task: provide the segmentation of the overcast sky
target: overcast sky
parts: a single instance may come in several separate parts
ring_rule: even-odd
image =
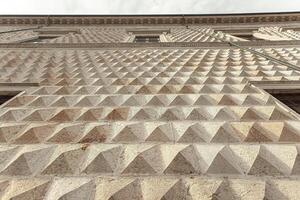
[[[0,0],[1,4],[0,9],[0,14],[201,14],[224,13],[274,12],[287,11],[300,11],[300,0]]]

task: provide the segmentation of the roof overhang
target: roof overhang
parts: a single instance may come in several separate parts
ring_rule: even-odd
[[[288,12],[284,13],[263,13],[229,14],[203,15],[0,15],[0,25],[192,25],[223,24],[237,24],[246,23],[250,24],[261,23],[273,23],[296,22],[300,22],[300,12]]]

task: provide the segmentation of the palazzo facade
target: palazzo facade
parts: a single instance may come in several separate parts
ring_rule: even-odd
[[[274,13],[270,14],[129,16],[0,16],[0,199],[5,200],[202,200],[260,200],[300,200],[300,13]]]

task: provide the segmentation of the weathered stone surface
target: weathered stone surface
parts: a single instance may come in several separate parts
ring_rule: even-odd
[[[143,44],[144,48],[133,46],[129,49],[125,48],[131,37],[127,30],[135,26],[78,26],[79,31],[61,35],[57,38],[43,41],[43,45],[86,44],[100,44],[109,43],[111,48],[85,49],[79,46],[73,49],[47,48],[5,49],[0,47],[0,89],[7,89],[7,84],[22,85],[38,83],[38,85],[24,88],[22,92],[0,107],[0,199],[7,200],[58,200],[119,200],[178,200],[234,199],[249,200],[299,199],[300,169],[300,119],[298,115],[251,82],[283,81],[292,84],[300,79],[300,72],[296,69],[244,49],[228,47],[219,48],[213,45],[219,43],[246,41],[225,32],[215,31],[221,28],[172,26],[163,36],[165,42],[186,42],[190,45],[201,42],[212,43],[211,48],[190,47],[186,48],[153,48]],[[254,50],[291,64],[299,65],[300,49],[295,47],[266,47],[262,46]],[[267,40],[299,40],[300,36],[298,32],[265,25],[256,30],[255,37]],[[13,31],[0,34],[0,43],[30,39],[39,33],[31,30],[14,31],[17,27],[0,27],[0,31]],[[125,44],[124,48],[115,48],[113,44]],[[50,26],[48,31],[58,29]],[[167,28],[156,25],[156,29]]]

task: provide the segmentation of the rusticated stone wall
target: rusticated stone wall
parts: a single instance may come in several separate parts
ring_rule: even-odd
[[[291,32],[267,26],[258,30],[261,34],[290,39],[289,46],[257,46],[250,49],[229,46],[230,42],[241,42],[239,38],[205,27],[195,26],[190,29],[182,27],[171,27],[170,38],[176,42],[186,43],[186,47],[156,47],[146,44],[126,48],[127,43],[120,48],[113,44],[120,44],[128,35],[123,27],[80,27],[80,33],[71,33],[46,42],[41,46],[34,44],[25,48],[16,42],[27,32],[37,35],[35,30],[13,31],[20,27],[3,27],[0,36],[2,44],[9,40],[14,46],[0,46],[0,91],[23,87],[19,94],[0,107],[0,199],[49,200],[105,200],[155,200],[246,199],[258,200],[299,199],[300,193],[300,116],[252,82],[284,82],[292,85],[300,82],[300,48],[290,43],[299,37],[297,31]],[[94,46],[90,49],[85,45],[111,43],[110,48]],[[57,48],[73,42],[79,45],[66,48]],[[201,42],[212,43],[210,47],[200,47]],[[216,43],[229,45],[221,48]],[[187,46],[197,42],[197,47]],[[272,44],[265,40],[263,44]],[[0,19],[3,23],[7,18]]]

